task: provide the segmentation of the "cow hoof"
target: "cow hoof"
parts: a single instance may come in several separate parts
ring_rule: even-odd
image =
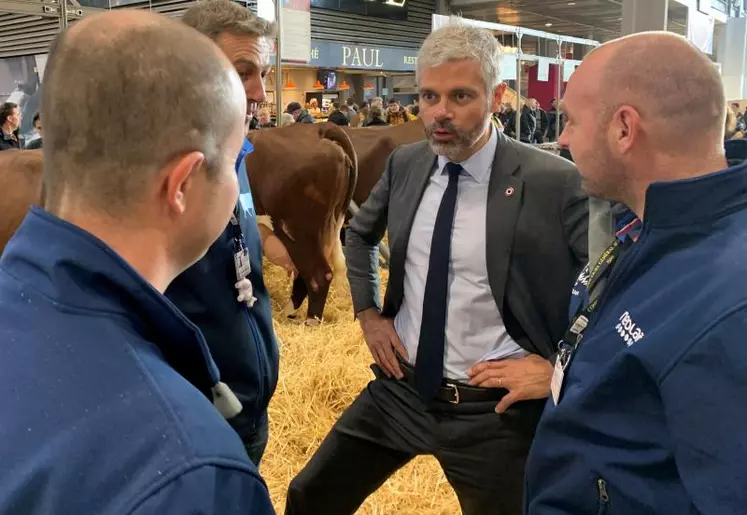
[[[294,319],[298,318],[298,315],[300,308],[298,309],[295,308],[292,301],[289,301],[284,308],[282,312],[282,316],[286,317],[286,318],[294,320]]]
[[[315,317],[311,318],[307,318],[305,322],[305,325],[309,327],[315,327],[321,325],[321,319],[317,318],[318,317]]]

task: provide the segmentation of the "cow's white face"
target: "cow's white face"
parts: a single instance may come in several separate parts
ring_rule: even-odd
[[[226,32],[222,34],[216,39],[216,43],[236,69],[243,84],[246,95],[247,107],[247,118],[251,117],[257,112],[259,105],[266,100],[265,86],[264,81],[271,68],[270,59],[272,44],[268,38],[255,36],[230,33]]]

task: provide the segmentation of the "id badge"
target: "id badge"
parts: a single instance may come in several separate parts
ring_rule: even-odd
[[[560,359],[556,359],[553,374],[551,380],[551,392],[554,405],[558,404],[564,378],[564,368],[562,364]]]
[[[248,250],[244,248],[238,251],[234,255],[234,263],[236,272],[237,280],[239,281],[249,276],[251,270],[249,257]]]

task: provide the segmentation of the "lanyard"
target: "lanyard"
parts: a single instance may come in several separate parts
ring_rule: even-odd
[[[234,251],[237,252],[243,251],[245,248],[243,233],[239,221],[240,219],[239,204],[237,203],[234,208],[234,210],[230,220],[230,225],[232,229],[232,233],[234,246]]]
[[[563,337],[559,345],[558,360],[563,370],[567,368],[573,353],[581,341],[585,330],[588,326],[592,315],[598,306],[600,295],[575,314],[572,324]],[[615,237],[614,242],[605,250],[591,270],[589,277],[587,291],[591,291],[598,281],[611,273],[613,265],[633,242],[632,238],[626,238],[624,242]]]

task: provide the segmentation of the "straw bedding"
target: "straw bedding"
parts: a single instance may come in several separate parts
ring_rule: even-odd
[[[265,278],[272,297],[276,331],[281,341],[279,384],[269,408],[270,440],[260,470],[268,485],[276,511],[283,514],[287,486],[292,478],[303,468],[337,419],[373,376],[369,368],[372,360],[357,323],[353,320],[349,291],[345,284],[340,291],[332,291],[325,310],[325,323],[316,327],[308,327],[300,323],[281,319],[280,313],[290,294],[290,284],[282,270],[265,261]],[[450,515],[460,513],[456,496],[446,480],[436,460],[430,457],[419,457],[399,471],[366,502],[357,513],[369,515]]]

